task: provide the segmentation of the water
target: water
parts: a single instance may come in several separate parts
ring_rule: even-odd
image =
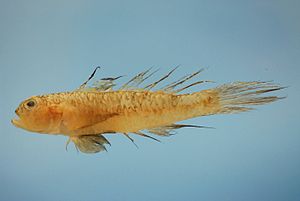
[[[1,29],[0,36],[1,104],[0,183],[0,200],[113,200],[277,200],[299,200],[300,195],[299,128],[299,82],[300,48],[299,3],[291,1],[274,2],[206,1],[68,1],[50,1],[46,3],[38,1],[6,1],[1,4],[0,21]],[[203,117],[187,121],[188,123],[215,127],[217,129],[180,129],[177,135],[167,138],[160,138],[164,143],[158,143],[152,140],[135,137],[139,150],[123,136],[109,135],[108,138],[112,144],[107,153],[91,155],[77,153],[72,145],[66,153],[65,148],[66,137],[34,134],[13,127],[10,121],[19,102],[32,95],[72,90],[79,87],[97,65],[103,66],[96,78],[123,75],[132,75],[153,66],[161,69],[162,74],[179,64],[178,77],[203,67],[208,68],[202,74],[203,80],[214,80],[218,84],[234,81],[272,80],[290,87],[276,94],[288,97],[275,103],[260,107],[256,110],[241,114]],[[214,83],[202,86],[213,87]]]

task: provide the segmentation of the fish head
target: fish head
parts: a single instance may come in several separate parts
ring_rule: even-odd
[[[17,118],[11,120],[12,124],[19,128],[21,128],[32,132],[45,133],[50,133],[51,130],[53,130],[53,126],[57,126],[61,119],[61,114],[58,110],[57,103],[52,103],[47,101],[47,97],[43,96],[34,96],[22,101],[15,111]]]

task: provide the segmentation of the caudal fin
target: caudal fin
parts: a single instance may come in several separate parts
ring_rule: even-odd
[[[222,85],[212,90],[217,92],[219,99],[220,109],[217,113],[234,113],[247,111],[253,109],[253,105],[260,105],[270,103],[285,97],[271,96],[266,96],[266,93],[276,91],[285,88],[277,85],[270,82],[236,82],[228,84]]]

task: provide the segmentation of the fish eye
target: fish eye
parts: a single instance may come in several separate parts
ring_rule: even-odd
[[[36,104],[36,101],[32,100],[29,100],[26,104],[25,102],[25,106],[28,110],[29,109],[33,108]]]

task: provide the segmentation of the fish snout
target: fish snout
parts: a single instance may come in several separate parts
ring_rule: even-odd
[[[12,122],[11,123],[17,127],[20,127],[20,114],[19,116],[20,112],[20,110],[18,107],[15,111],[15,114],[18,116],[10,121]]]
[[[20,109],[18,107],[15,111],[15,113],[19,116]]]

